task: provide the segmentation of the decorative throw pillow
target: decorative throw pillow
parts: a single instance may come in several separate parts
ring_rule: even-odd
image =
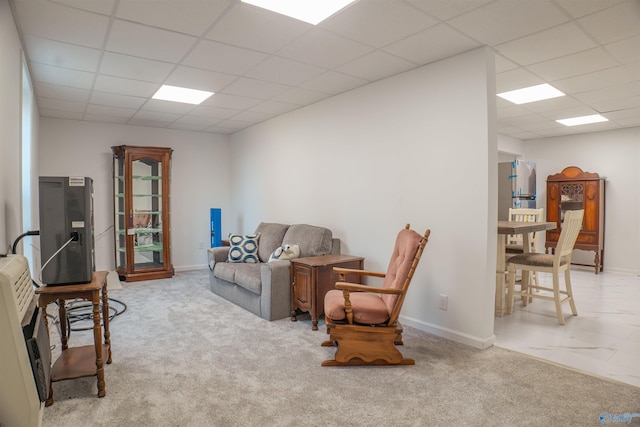
[[[261,233],[256,233],[251,235],[229,234],[230,251],[228,257],[228,262],[235,263],[259,263],[258,254],[258,240]]]
[[[300,248],[298,244],[284,244],[276,249],[270,256],[268,262],[279,260],[288,260],[300,257]]]

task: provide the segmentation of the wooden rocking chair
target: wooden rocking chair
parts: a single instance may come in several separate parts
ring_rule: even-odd
[[[410,283],[430,234],[430,230],[426,231],[423,236],[410,229],[408,224],[398,234],[393,252],[386,273],[380,273],[335,267],[333,271],[341,276],[335,288],[326,293],[324,302],[325,318],[329,340],[322,342],[323,346],[337,346],[334,360],[325,360],[321,366],[370,365],[415,365],[414,359],[405,359],[396,346],[402,344],[402,328],[398,321],[399,315]],[[384,278],[383,287],[375,287],[344,282],[345,274]]]

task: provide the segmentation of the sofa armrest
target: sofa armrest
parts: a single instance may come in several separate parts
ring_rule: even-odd
[[[261,312],[268,315],[268,320],[278,320],[290,316],[291,310],[290,281],[290,262],[287,260],[280,260],[261,264],[261,279],[262,283],[261,306]]]
[[[228,258],[228,254],[230,250],[230,247],[216,247],[208,249],[208,262],[209,268],[212,272],[216,263],[222,262],[226,262]]]

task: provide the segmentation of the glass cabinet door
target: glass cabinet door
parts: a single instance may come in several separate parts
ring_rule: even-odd
[[[158,268],[163,266],[162,209],[162,162],[151,158],[143,158],[132,161],[132,208],[128,233],[133,238],[133,271],[137,271],[150,268]]]
[[[565,212],[569,210],[579,210],[584,208],[584,183],[565,183],[561,185],[561,197],[559,205],[559,209],[560,223],[563,224]]]

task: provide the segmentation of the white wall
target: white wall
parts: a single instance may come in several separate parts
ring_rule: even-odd
[[[232,165],[232,194],[236,232],[250,232],[262,221],[315,224],[332,228],[334,236],[342,239],[344,253],[364,256],[366,269],[385,271],[396,233],[407,223],[420,232],[429,227],[433,232],[403,309],[403,322],[480,347],[493,343],[493,312],[495,285],[495,243],[497,154],[494,124],[493,55],[482,48],[356,89],[235,134],[231,137]],[[449,311],[438,310],[438,294],[449,295]]]
[[[210,239],[209,208],[222,208],[223,230],[226,230],[225,216],[229,210],[229,145],[227,136],[214,134],[113,124],[95,123],[42,117],[40,131],[41,142],[39,176],[87,176],[94,179],[94,223],[96,239],[96,269],[113,270],[115,266],[113,235],[113,221],[112,146],[119,145],[152,146],[169,147],[173,149],[170,191],[172,262],[176,270],[205,267],[207,262],[206,253]]]
[[[23,55],[20,40],[12,16],[11,10],[6,0],[0,0],[0,128],[2,136],[0,140],[0,254],[10,252],[13,241],[21,234],[26,231],[22,224],[22,196],[21,186],[22,102],[22,61]],[[38,128],[39,115],[35,104],[31,121],[31,130],[32,184],[37,176]],[[26,237],[17,248],[18,253],[31,252],[31,245],[36,238]],[[33,193],[31,203],[34,203]]]
[[[568,166],[579,166],[583,171],[594,172],[606,177],[605,191],[606,197],[604,270],[635,274],[640,274],[640,173],[640,128],[632,128],[559,137],[525,141],[525,157],[537,164],[537,183],[539,206],[546,208],[546,179],[548,175],[558,173]],[[575,257],[578,261],[593,263],[594,252],[577,251]]]

